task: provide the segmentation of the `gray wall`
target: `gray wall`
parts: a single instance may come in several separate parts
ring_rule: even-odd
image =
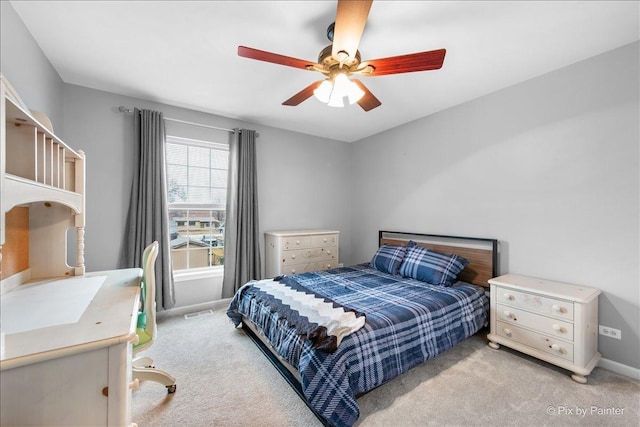
[[[354,169],[351,194],[353,202],[352,241],[354,261],[368,260],[377,245],[375,231],[379,229],[496,238],[500,240],[500,270],[599,288],[603,291],[599,302],[601,324],[622,330],[622,341],[600,336],[599,347],[604,357],[636,368],[640,367],[639,220],[639,43],[630,45],[352,144]]]
[[[55,134],[62,137],[64,133],[62,111],[62,97],[64,85],[63,81],[38,46],[9,2],[1,0],[0,5],[1,24],[0,29],[0,70],[18,93],[20,97],[30,109],[43,112],[51,119]]]
[[[260,211],[260,227],[262,231],[284,228],[333,228],[341,231],[341,261],[350,257],[350,206],[348,202],[348,187],[343,184],[349,181],[350,145],[321,138],[315,138],[274,128],[258,126],[204,113],[127,97],[73,85],[66,85],[64,94],[65,140],[72,147],[84,149],[87,157],[87,186],[86,265],[89,270],[116,268],[128,208],[133,166],[133,115],[116,112],[119,106],[149,108],[162,111],[167,117],[226,128],[245,127],[259,131],[257,155]],[[170,123],[167,124],[167,134],[228,142],[229,133]]]

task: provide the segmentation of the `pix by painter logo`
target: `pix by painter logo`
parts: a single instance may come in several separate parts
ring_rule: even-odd
[[[553,416],[558,415],[563,415],[584,417],[587,415],[599,416],[606,415],[624,415],[624,408],[612,407],[602,407],[594,405],[582,407],[578,406],[562,405],[555,406],[550,404],[546,409],[546,413]]]

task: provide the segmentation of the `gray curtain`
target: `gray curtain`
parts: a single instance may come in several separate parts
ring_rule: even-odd
[[[156,303],[158,311],[169,309],[175,305],[175,299],[171,266],[166,175],[165,140],[165,127],[162,112],[134,109],[134,116],[136,144],[134,152],[134,172],[130,202],[119,268],[141,267],[142,257],[145,247],[154,241],[159,241],[159,251],[155,265],[156,287]]]
[[[237,290],[248,281],[254,279],[259,279],[261,272],[259,241],[258,203],[256,168],[256,132],[252,130],[239,130],[232,136],[229,148],[229,171],[227,187],[227,199],[225,229],[225,252],[224,273],[222,297],[227,298],[232,297]]]

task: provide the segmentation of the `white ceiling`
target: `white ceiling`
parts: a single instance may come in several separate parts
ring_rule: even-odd
[[[448,51],[441,70],[365,78],[361,79],[383,104],[369,113],[354,105],[343,108],[328,107],[312,97],[296,107],[282,106],[282,102],[321,77],[319,73],[238,57],[237,46],[242,45],[315,62],[320,51],[330,43],[326,36],[326,28],[334,20],[337,1],[11,1],[13,6],[64,82],[220,115],[262,125],[272,126],[348,142],[354,141],[529,79],[640,39],[639,1],[374,1],[359,48],[363,60],[380,58],[444,48]]]

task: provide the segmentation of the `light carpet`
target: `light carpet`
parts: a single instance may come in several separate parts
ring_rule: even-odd
[[[582,385],[571,380],[569,372],[503,347],[496,351],[487,346],[485,330],[450,350],[359,398],[361,414],[356,426],[575,426],[640,426],[640,382],[597,367],[588,378],[588,384]],[[158,320],[159,338],[145,354],[153,359],[156,367],[167,371],[177,378],[177,393],[168,395],[163,385],[144,381],[132,397],[132,419],[140,426],[289,426],[312,427],[321,425],[309,409],[244,332],[233,327],[223,309],[208,315],[185,319],[182,315]]]

